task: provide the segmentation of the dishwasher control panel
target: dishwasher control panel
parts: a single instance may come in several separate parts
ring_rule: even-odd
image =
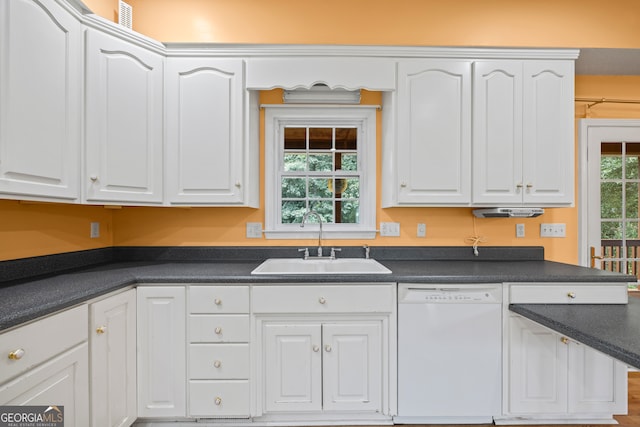
[[[473,303],[502,303],[502,287],[500,284],[496,285],[490,284],[454,285],[400,284],[398,290],[399,294],[398,301],[400,303]]]

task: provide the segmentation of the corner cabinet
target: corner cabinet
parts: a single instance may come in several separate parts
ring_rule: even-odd
[[[168,57],[166,64],[166,140],[167,156],[166,161],[167,203],[174,205],[242,205],[257,207],[257,170],[257,147],[250,148],[250,131],[249,124],[251,100],[256,98],[256,93],[251,98],[244,88],[244,60],[203,57]],[[254,106],[257,116],[257,102]]]
[[[571,205],[573,201],[574,161],[573,114],[574,68],[572,61],[503,60],[499,61],[475,61],[473,68],[473,98],[474,102],[473,137],[473,205],[525,205],[538,206]]]
[[[612,421],[614,414],[624,414],[627,410],[627,366],[599,352],[514,313],[509,312],[505,324],[505,394],[503,406],[504,415],[496,420],[496,424],[522,423],[525,419],[535,423],[545,419],[547,423],[599,423]],[[626,297],[626,284],[614,289],[617,285],[559,284],[511,285],[510,296],[511,303],[579,304],[584,303],[618,303]]]
[[[82,69],[82,27],[80,21],[62,4],[53,0],[32,1],[28,0],[1,1],[0,9],[0,91],[0,197],[28,200],[45,200],[63,202],[75,202],[79,200],[79,185],[83,67]]]
[[[330,284],[321,286],[305,284],[301,285],[260,285],[252,289],[252,306],[256,337],[255,345],[256,419],[267,422],[347,420],[373,423],[390,420],[395,406],[395,286],[391,284]]]
[[[386,117],[385,144],[383,164],[383,207],[421,205],[469,205],[471,197],[471,60],[406,60],[398,63],[398,82],[397,93],[386,94],[384,113]]]
[[[146,47],[96,29],[88,28],[86,38],[86,128],[84,186],[85,200],[90,203],[161,204],[163,200],[163,67],[164,57]]]

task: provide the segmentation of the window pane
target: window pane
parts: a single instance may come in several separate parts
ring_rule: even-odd
[[[306,178],[297,178],[283,177],[281,185],[282,193],[282,198],[306,198]]]
[[[601,156],[601,179],[622,179],[622,160],[621,156]]]
[[[625,171],[625,177],[628,179],[638,179],[639,175],[638,171],[639,165],[638,161],[639,157],[637,156],[629,156],[626,158]]]
[[[356,199],[360,198],[359,190],[360,182],[359,178],[346,178],[342,180],[346,182],[344,191],[342,193],[342,198]]]
[[[281,221],[283,224],[290,223],[301,223],[302,218],[306,211],[306,201],[283,201],[281,208]]]
[[[288,127],[284,129],[284,146],[285,150],[292,150],[296,149],[301,150],[306,150],[306,128],[298,128]]]
[[[317,201],[310,202],[310,208],[315,211],[322,216],[323,221],[326,223],[334,223],[334,209],[332,201],[319,200]],[[314,217],[310,216],[309,218],[310,220]]]
[[[336,153],[336,169],[346,171],[357,171],[357,154],[353,153]]]
[[[333,128],[309,128],[309,150],[328,150],[332,149],[333,133]]]
[[[330,182],[333,181],[328,178],[309,178],[309,198],[333,198]]]
[[[359,202],[354,200],[355,201],[343,201],[341,204],[341,222],[355,224],[359,223]]]
[[[625,225],[625,236],[627,239],[631,239],[635,240],[638,239],[638,223],[636,222],[626,222]]]
[[[305,171],[307,166],[307,158],[306,154],[296,154],[284,153],[284,171]]]
[[[330,182],[330,187],[334,190],[336,197],[340,197],[345,190],[346,190],[348,183],[346,179],[342,178],[336,178]]]
[[[601,225],[601,239],[622,239],[622,222],[602,222]]]
[[[309,154],[309,171],[317,171],[328,172],[333,171],[333,159],[331,154]]]
[[[638,195],[639,185],[637,182],[627,182],[625,188],[626,186],[626,191],[625,195],[626,199],[625,201],[626,207],[626,218],[638,218],[638,203],[639,199]]]
[[[610,182],[601,182],[601,218],[622,218],[622,183]]]
[[[335,128],[335,148],[339,150],[357,150],[357,128]]]

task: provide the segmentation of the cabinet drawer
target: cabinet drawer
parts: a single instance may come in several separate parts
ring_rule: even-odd
[[[392,312],[395,303],[394,286],[390,284],[382,284],[380,285],[296,285],[292,286],[280,285],[255,286],[252,292],[252,305],[254,313],[350,313],[359,312],[363,313]]]
[[[248,315],[189,315],[190,338],[190,342],[196,343],[248,342],[250,337],[250,324]]]
[[[88,312],[86,306],[80,306],[23,326],[0,335],[0,383],[30,369],[39,364],[88,339]],[[10,354],[21,350],[22,356],[18,359],[12,359]]]
[[[223,285],[219,286],[189,286],[189,313],[213,314],[222,313],[249,313],[249,286],[230,286]]]
[[[189,411],[191,416],[198,417],[229,417],[248,418],[250,413],[250,390],[248,381],[191,381],[189,384],[190,395],[189,404]]]
[[[192,344],[190,347],[190,379],[247,379],[249,376],[249,344]]]
[[[570,283],[546,283],[544,284],[520,285],[512,285],[510,288],[510,303],[525,303],[564,304],[624,304],[628,302],[627,283],[621,283],[601,285],[592,285],[581,283],[572,284]]]

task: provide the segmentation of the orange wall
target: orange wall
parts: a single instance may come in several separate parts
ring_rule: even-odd
[[[133,7],[134,29],[162,41],[187,42],[262,43],[314,43],[402,45],[582,47],[640,48],[640,3],[636,0],[521,0],[459,0],[455,2],[438,0],[311,0],[304,2],[289,0],[128,0]],[[264,209],[234,208],[128,208],[109,210],[100,207],[54,204],[30,204],[0,199],[0,260],[11,259],[116,245],[308,245],[314,242],[245,239],[245,222],[264,222]],[[465,238],[475,234],[485,237],[485,245],[545,245],[547,259],[575,263],[577,259],[577,209],[547,209],[543,217],[524,220],[500,219],[479,219],[474,222],[469,208],[378,208],[378,221],[396,221],[402,224],[401,238],[377,238],[371,245],[466,245]],[[640,77],[578,76],[576,80],[576,97],[640,98]],[[632,105],[599,105],[588,110],[591,118],[640,118],[640,107]],[[541,221],[567,223],[567,239],[542,239],[535,237]],[[110,20],[117,20],[117,0],[85,0],[85,4],[96,13]],[[89,224],[92,220],[102,222],[101,239],[89,239]],[[414,237],[417,222],[427,223],[427,238]],[[526,225],[526,238],[515,239],[515,225],[519,221]],[[586,117],[585,105],[576,104],[576,119]],[[367,94],[368,102],[379,103],[378,94]],[[328,244],[359,244],[359,241],[335,241]],[[273,92],[263,95],[268,102],[275,102]]]

